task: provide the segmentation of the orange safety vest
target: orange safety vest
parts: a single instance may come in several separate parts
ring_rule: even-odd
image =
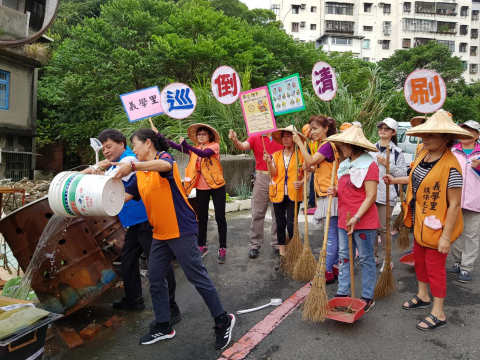
[[[333,165],[335,163],[324,160],[319,164],[315,170],[314,175],[314,184],[315,190],[318,196],[323,197],[328,196],[327,191],[331,184],[331,176]],[[337,149],[334,143],[330,142],[334,153],[334,158],[338,165],[339,163],[339,154]],[[335,179],[334,184],[337,185],[338,181],[337,173],[335,175]],[[320,144],[319,148],[324,145],[328,141],[325,141]]]
[[[439,240],[442,234],[447,214],[448,204],[447,195],[448,175],[452,167],[461,173],[461,168],[456,158],[450,150],[446,150],[439,160],[428,173],[421,183],[416,193],[415,206],[414,238],[419,245],[426,247],[437,249]],[[415,169],[425,157],[429,151],[422,149],[415,161],[409,176],[409,182],[407,190],[406,204],[410,204],[413,200],[412,176]],[[450,241],[453,242],[459,237],[463,230],[463,219],[462,212],[459,210]],[[434,230],[424,224],[425,217],[433,215],[442,223],[442,229]],[[412,227],[412,213],[411,206],[407,206],[404,217],[404,224],[408,227]]]
[[[303,191],[295,189],[294,181],[301,180],[302,177],[297,173],[297,169],[301,169],[303,162],[303,158],[300,152],[293,152],[288,165],[284,163],[283,150],[273,153],[273,161],[277,170],[277,175],[271,179],[272,181],[269,186],[269,193],[270,201],[274,203],[279,203],[283,201],[285,196],[285,178],[287,177],[287,182],[288,196],[290,200],[295,201],[295,197],[299,201],[303,201]],[[298,153],[298,168],[297,165],[297,157],[296,153]],[[286,172],[286,166],[289,166]]]
[[[187,196],[197,185],[200,175],[202,175],[210,188],[215,189],[225,185],[225,182],[223,174],[223,169],[221,165],[220,160],[213,156],[206,158],[201,158],[195,153],[191,152],[189,162],[187,165],[185,172],[185,178],[191,179],[184,181],[184,186]],[[202,148],[208,148],[208,145]]]

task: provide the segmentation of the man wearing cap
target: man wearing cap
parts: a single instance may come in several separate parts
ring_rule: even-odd
[[[475,137],[470,139],[460,139],[460,142],[452,147],[452,152],[456,157],[461,167],[463,180],[462,197],[461,207],[464,220],[464,226],[463,231],[457,241],[453,243],[451,252],[454,263],[452,267],[447,270],[451,273],[456,273],[458,281],[466,283],[471,281],[474,264],[478,256],[480,239],[479,240],[480,225],[480,146],[477,142],[480,132],[480,125],[477,121],[469,120],[459,126],[470,132]]]
[[[270,176],[264,156],[265,152],[271,155],[277,151],[282,150],[283,146],[272,140],[271,136],[260,135],[256,134],[249,137],[246,141],[242,142],[238,140],[236,132],[230,128],[229,137],[233,142],[235,147],[242,151],[247,151],[252,150],[255,158],[255,179],[251,201],[251,207],[252,219],[250,228],[249,257],[253,259],[258,257],[260,248],[263,243],[264,235],[264,222],[267,209],[270,204],[269,193]],[[271,234],[275,244],[277,238],[275,217],[272,210],[272,221]]]

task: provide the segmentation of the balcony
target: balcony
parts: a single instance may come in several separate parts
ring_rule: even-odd
[[[450,22],[444,22],[438,21],[437,24],[437,30],[436,32],[440,34],[457,34],[456,23]]]
[[[432,15],[451,16],[457,16],[456,7],[457,6],[455,3],[449,4],[451,3],[445,3],[441,2],[437,3],[433,2],[415,2],[415,12],[418,14]]]
[[[6,7],[0,6],[0,40],[11,40],[23,38],[27,37],[29,28],[30,13],[23,13],[13,9]]]
[[[328,20],[326,21],[325,22],[325,33],[329,33],[330,34],[334,33],[339,34],[354,34],[354,22],[346,21],[338,21]]]

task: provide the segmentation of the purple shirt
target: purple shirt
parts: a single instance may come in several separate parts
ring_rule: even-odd
[[[328,142],[327,142],[321,146],[318,150],[317,152],[324,156],[327,161],[329,162],[333,162],[334,160],[334,152],[332,147],[330,143]]]

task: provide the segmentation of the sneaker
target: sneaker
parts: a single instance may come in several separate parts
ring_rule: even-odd
[[[208,247],[206,246],[198,246],[199,252],[200,250],[201,256],[202,258],[207,255],[208,251]]]
[[[249,250],[249,258],[254,259],[258,257],[259,255],[259,251],[260,250],[256,249],[253,248]]]
[[[334,272],[325,271],[325,276],[326,284],[330,284],[335,283],[336,278],[335,277]]]
[[[314,207],[310,208],[308,208],[307,211],[307,215],[314,215],[316,210],[316,208]]]
[[[216,337],[216,350],[221,350],[227,347],[231,341],[232,333],[236,320],[234,314],[225,314],[220,316],[223,318],[214,326]]]
[[[143,299],[140,299],[133,303],[129,302],[128,302],[126,298],[123,298],[119,301],[117,301],[112,304],[113,309],[117,310],[132,311],[141,311],[145,309],[145,305]]]
[[[366,305],[365,304],[364,310],[365,312],[369,312],[372,308],[373,309],[376,303],[375,303],[374,299],[367,299],[362,297],[361,299],[364,301],[365,301]]]
[[[149,333],[145,335],[140,338],[140,345],[149,345],[159,341],[173,338],[176,334],[175,330],[169,324],[165,325],[154,322],[150,325]]]
[[[336,263],[335,266],[334,264],[332,268],[333,272],[333,273],[336,279],[338,279],[339,271],[338,265]]]
[[[220,248],[218,251],[218,262],[219,264],[223,264],[225,263],[226,253],[226,248]]]
[[[454,263],[452,266],[447,268],[447,273],[458,273],[456,274],[460,273],[460,264],[458,263]]]
[[[385,259],[382,263],[382,265],[379,271],[382,272],[383,272],[385,264]],[[393,269],[393,262],[391,262],[390,265],[391,269]]]
[[[457,281],[464,283],[467,283],[471,281],[472,280],[472,276],[471,276],[470,272],[469,272],[465,270],[461,270],[458,276]]]

